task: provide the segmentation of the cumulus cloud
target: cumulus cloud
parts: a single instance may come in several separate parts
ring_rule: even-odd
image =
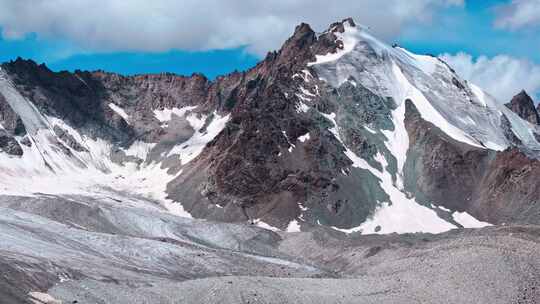
[[[95,51],[162,51],[172,49],[194,50],[217,49],[245,46],[252,52],[260,55],[277,48],[291,33],[295,25],[303,21],[310,23],[317,30],[323,30],[329,23],[351,16],[360,23],[370,26],[376,34],[387,39],[395,37],[399,32],[401,27],[411,22],[430,22],[433,15],[440,8],[464,4],[464,0],[387,0],[383,2],[379,0],[350,0],[335,2],[324,0],[274,0],[270,1],[224,0],[127,0],[0,0],[0,25],[3,37],[10,39],[22,38],[29,33],[36,33],[39,38],[65,39],[83,48]]]
[[[455,69],[458,74],[465,79],[481,87],[500,101],[504,103],[508,102],[511,98],[521,90],[524,89],[532,96],[538,96],[540,93],[540,66],[526,60],[514,58],[506,55],[499,55],[492,58],[481,56],[475,60],[471,55],[464,53],[459,53],[454,55],[446,54],[439,56]]]
[[[498,16],[495,22],[495,26],[499,28],[511,29],[513,30],[531,26],[540,25],[540,0],[513,0],[512,2],[498,7],[496,9]]]

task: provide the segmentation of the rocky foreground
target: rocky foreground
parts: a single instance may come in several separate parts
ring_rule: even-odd
[[[537,303],[540,298],[540,226],[508,226],[453,230],[442,234],[366,235],[342,233],[320,226],[305,232],[291,233],[274,232],[250,225],[218,223],[182,218],[152,208],[153,203],[136,207],[125,206],[107,198],[42,196],[33,198],[4,197],[0,205],[0,265],[2,276],[0,283],[0,303],[11,303]]]

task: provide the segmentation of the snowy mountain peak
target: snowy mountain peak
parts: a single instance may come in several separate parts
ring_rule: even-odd
[[[334,87],[338,87],[352,78],[376,94],[392,98],[399,105],[409,98],[413,101],[424,118],[442,129],[453,138],[470,145],[484,147],[495,150],[502,150],[516,144],[516,137],[528,152],[540,150],[540,146],[534,136],[538,131],[530,128],[493,98],[476,86],[463,80],[441,59],[425,55],[417,55],[399,47],[391,47],[374,37],[365,29],[345,25],[345,32],[336,34],[342,46],[335,52],[316,56],[317,60],[307,64],[316,70],[319,77]]]
[[[0,177],[3,181],[0,191],[5,195],[40,197],[46,195],[110,198],[132,208],[149,208],[157,211],[221,221],[249,222],[268,229],[294,232],[324,226],[348,233],[440,232],[459,227],[478,227],[522,217],[530,201],[527,191],[512,184],[506,193],[518,199],[511,209],[489,193],[493,188],[510,178],[505,172],[534,166],[540,148],[538,127],[525,120],[474,85],[463,80],[443,61],[435,57],[415,54],[399,47],[391,47],[374,37],[367,28],[346,19],[331,25],[326,32],[315,33],[308,24],[301,24],[278,52],[272,52],[252,70],[218,77],[213,82],[198,74],[188,77],[167,74],[127,76],[103,72],[54,73],[45,67],[21,60],[4,64],[0,73]],[[509,168],[506,159],[511,156],[521,159]],[[501,211],[492,212],[489,206],[501,204]]]

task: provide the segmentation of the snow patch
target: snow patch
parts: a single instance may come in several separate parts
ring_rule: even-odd
[[[288,144],[289,144],[288,152],[291,153],[292,153],[293,149],[297,146],[291,142],[285,131],[282,131],[282,133],[286,139]]]
[[[436,207],[442,210],[447,212],[451,212],[451,210],[447,208],[446,208],[443,206],[438,206]]]
[[[184,142],[175,146],[167,155],[178,155],[182,165],[184,165],[198,156],[206,146],[206,144],[212,140],[223,130],[230,118],[230,114],[225,116],[221,116],[215,112],[214,112],[212,121],[207,126],[205,131],[201,133],[201,130],[206,121],[207,117],[203,115],[199,118],[195,115],[191,115],[186,118],[195,131],[191,138]]]
[[[306,64],[309,66],[311,66],[330,62],[335,61],[353,50],[358,41],[356,34],[358,31],[357,27],[350,25],[347,21],[343,24],[344,26],[344,33],[334,32],[338,40],[342,41],[343,45],[343,49],[339,49],[334,53],[329,53],[325,55],[316,55],[316,61]]]
[[[149,153],[154,147],[157,143],[147,143],[142,141],[136,140],[138,141],[133,142],[129,148],[127,149],[122,149],[127,156],[133,156],[143,160],[147,160],[146,159]]]
[[[320,113],[335,125],[328,130],[344,145],[346,155],[353,163],[351,166],[367,170],[379,179],[380,186],[390,198],[388,202],[380,202],[380,206],[376,210],[372,216],[359,226],[348,229],[337,229],[344,232],[349,233],[360,231],[364,234],[377,234],[427,232],[436,233],[447,231],[457,227],[442,219],[431,209],[417,203],[413,198],[409,198],[403,191],[402,172],[409,143],[407,134],[403,124],[405,103],[403,103],[391,113],[395,125],[394,132],[385,131],[385,135],[388,139],[386,145],[393,155],[397,158],[398,168],[396,183],[393,182],[392,176],[387,169],[388,164],[384,156],[378,152],[375,158],[383,167],[382,172],[372,167],[363,159],[346,147],[340,137],[335,113],[328,114]]]
[[[477,86],[471,83],[469,83],[469,88],[470,86],[471,90],[476,97],[480,105],[487,107],[486,97],[483,91]]]
[[[62,301],[56,299],[50,295],[46,293],[38,292],[30,292],[28,293],[29,299],[28,299],[31,303],[36,304],[62,304]]]
[[[305,69],[301,71],[301,74],[299,74],[297,73],[292,76],[293,79],[297,77],[300,77],[304,82],[309,83],[310,81],[313,77],[311,73],[306,69]]]
[[[310,139],[310,134],[309,132],[299,137],[298,136],[298,140],[301,142],[304,142]]]
[[[308,96],[313,97],[317,96],[316,95],[312,93],[308,90],[301,86],[299,87],[302,94]]]
[[[297,220],[292,220],[288,225],[286,229],[286,232],[299,232],[301,231],[300,226]]]
[[[272,226],[267,223],[266,223],[261,220],[256,220],[255,223],[255,225],[261,228],[272,231],[276,232],[278,231],[282,231],[279,228]]]
[[[460,224],[465,228],[480,228],[488,226],[493,226],[489,223],[480,221],[475,218],[466,212],[459,212],[457,211],[452,214],[453,219],[458,223]]]
[[[390,197],[390,202],[382,202],[371,217],[359,226],[354,228],[341,231],[348,232],[353,232],[360,231],[364,234],[368,234],[409,233],[421,232],[438,233],[444,232],[457,227],[440,218],[433,210],[417,203],[414,198],[410,198],[392,182],[392,177],[387,170],[379,171],[373,168],[364,160],[357,156],[348,149],[346,154],[353,162],[353,167],[356,167],[368,170],[377,177],[379,178],[381,187]],[[387,166],[383,156],[379,154],[377,158],[384,168]]]
[[[408,62],[411,63],[426,74],[433,74],[436,70],[439,65],[441,65],[440,61],[435,57],[427,55],[421,55],[415,54],[401,47],[397,47],[396,50],[400,51],[412,59]]]
[[[309,111],[309,106],[308,106],[304,103],[301,101],[297,103],[296,108],[296,112],[299,113],[305,113]]]
[[[377,132],[368,126],[366,125],[362,126],[369,132],[373,134],[377,134]]]
[[[113,103],[109,103],[108,105],[110,109],[111,109],[117,114],[125,121],[129,124],[129,116],[125,111],[124,109],[120,107]]]
[[[395,88],[394,94],[396,102],[403,103],[408,99],[412,101],[415,105],[423,119],[432,123],[449,136],[456,140],[470,145],[476,147],[485,149],[476,140],[458,128],[449,123],[431,104],[426,98],[423,93],[410,83],[397,65],[393,62],[392,69],[395,79],[398,84]]]
[[[175,108],[166,108],[161,110],[157,109],[153,110],[154,115],[156,119],[162,123],[162,127],[166,127],[168,122],[171,120],[173,115],[180,117],[184,117],[185,116],[187,112],[191,111],[197,108],[197,106],[184,106],[186,107],[179,108],[173,107]]]

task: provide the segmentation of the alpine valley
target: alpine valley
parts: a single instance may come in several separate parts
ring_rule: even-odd
[[[510,303],[540,303],[540,117],[532,99],[523,90],[510,101],[500,100],[465,80],[440,58],[414,54],[396,45],[390,47],[348,18],[317,34],[306,24],[300,24],[279,51],[272,52],[247,72],[236,72],[210,80],[197,73],[189,77],[167,74],[127,76],[101,71],[54,72],[29,60],[19,59],[0,65],[0,303]]]

